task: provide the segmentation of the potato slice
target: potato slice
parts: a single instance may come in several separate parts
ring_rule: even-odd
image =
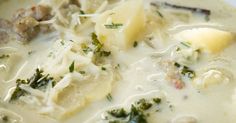
[[[49,100],[49,104],[53,104],[53,105],[55,109],[45,113],[46,112],[42,112],[51,116],[58,119],[64,119],[69,117],[79,111],[91,102],[94,102],[104,98],[107,94],[111,92],[113,79],[113,75],[111,71],[111,66],[109,69],[107,66],[107,71],[101,71],[103,72],[96,75],[93,75],[88,73],[86,73],[90,75],[83,75],[79,73],[75,72],[66,74],[64,78],[56,84],[54,88],[51,89]],[[57,115],[55,115],[55,112],[57,112]]]
[[[176,39],[183,41],[186,41],[190,43],[195,47],[204,49],[211,53],[217,53],[221,51],[232,43],[234,38],[233,34],[229,32],[216,29],[210,28],[196,28],[194,29],[186,30],[179,33],[175,35]]]
[[[130,0],[120,4],[120,5],[115,8],[111,10],[109,10],[100,15],[96,21],[96,23],[95,30],[99,40],[103,43],[105,47],[109,49],[113,46],[119,47],[119,49],[126,49],[131,46],[134,42],[137,36],[141,33],[144,28],[145,24],[145,18],[143,5],[143,1],[141,0]]]

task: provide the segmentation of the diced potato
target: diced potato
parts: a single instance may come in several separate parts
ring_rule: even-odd
[[[117,7],[111,10],[104,12],[101,16],[100,15],[96,21],[96,23],[95,30],[99,40],[103,43],[105,47],[109,49],[113,46],[119,47],[121,49],[126,49],[130,47],[134,42],[136,38],[137,38],[144,28],[145,24],[145,18],[143,5],[143,1],[141,0],[130,0],[123,3],[122,3]]]
[[[216,29],[210,28],[196,28],[194,29],[186,30],[179,33],[175,35],[176,39],[183,41],[186,41],[190,43],[195,47],[204,49],[211,53],[215,53],[219,52],[225,48],[232,43],[232,42],[234,38],[233,34],[229,32]]]

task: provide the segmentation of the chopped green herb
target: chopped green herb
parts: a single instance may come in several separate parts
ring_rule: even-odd
[[[192,47],[190,46],[192,45],[188,42],[181,42],[179,43],[188,48]]]
[[[113,99],[111,94],[109,93],[106,97],[108,101],[112,101],[112,99]]]
[[[162,13],[160,11],[156,10],[157,14],[162,18],[164,17]]]
[[[181,66],[179,63],[175,62],[174,65],[178,68],[182,67]]]
[[[192,79],[193,78],[195,77],[195,72],[187,67],[185,65],[181,71],[181,74],[186,76]]]
[[[180,73],[183,75],[188,77],[192,79],[195,77],[195,72],[188,67],[184,65],[179,64],[179,63],[176,62],[174,63],[175,67],[176,67],[180,69]]]
[[[120,68],[120,64],[118,64],[115,66],[115,70],[116,69]]]
[[[80,74],[85,74],[87,72],[83,71],[79,71]]]
[[[113,116],[113,117],[120,118],[125,118],[129,115],[128,114],[124,109],[125,108],[121,108],[119,109],[114,109],[110,111],[106,112],[109,114]]]
[[[28,55],[30,55],[35,51],[30,51],[29,50]]]
[[[0,60],[1,59],[9,58],[11,56],[7,54],[4,54],[0,56]]]
[[[111,53],[112,52],[103,50],[103,46],[98,39],[96,34],[94,33],[93,32],[91,36],[92,38],[92,43],[95,47],[94,51],[92,52],[94,53],[93,62],[95,62],[95,64],[101,62],[102,62],[104,57],[107,57],[111,55]]]
[[[84,15],[86,13],[82,10],[80,10],[80,14]]]
[[[49,52],[48,57],[52,57],[53,56],[53,52]]]
[[[113,121],[109,121],[109,123],[123,123],[121,121],[117,120],[111,120]]]
[[[97,35],[94,33],[92,33],[91,37],[92,35],[92,42],[93,40],[92,44],[100,48],[102,47],[102,45],[99,41]]]
[[[105,67],[101,67],[101,70],[105,71],[107,69]]]
[[[70,73],[74,72],[74,66],[75,62],[73,61],[71,65],[69,67],[69,72],[72,72]]]
[[[138,42],[136,40],[133,44],[133,47],[137,47],[138,46]]]
[[[0,121],[4,121],[2,122],[5,123],[9,122],[9,117],[5,115],[1,116],[1,117]]]
[[[180,51],[181,49],[182,48],[178,47],[177,46],[176,51]]]
[[[110,24],[103,25],[108,29],[117,29],[122,26],[124,25],[120,23],[113,23],[113,22]]]
[[[172,112],[174,110],[174,106],[170,104],[169,107]]]
[[[94,33],[92,33],[92,42],[93,40],[92,44],[97,47],[96,48],[94,51],[94,53],[100,52],[102,47],[102,45],[98,39],[97,35]]]
[[[82,48],[83,52],[87,54],[88,53],[92,51],[93,50],[84,43],[81,44],[81,50]]]
[[[104,57],[102,56],[106,57],[110,56],[111,52],[109,51],[101,51],[100,54],[101,57]]]
[[[43,70],[37,69],[36,68],[36,72],[29,80],[28,78],[27,83],[29,83],[30,87],[31,87],[35,89],[40,89],[44,88],[49,84],[47,83],[52,83],[54,86],[55,82],[54,82],[52,77],[49,77],[49,74],[45,75],[43,75]]]
[[[135,103],[137,103],[137,107],[141,109],[142,110],[147,110],[152,107],[152,103],[150,103],[146,100],[145,99],[141,99],[137,102]]]
[[[64,41],[62,41],[64,40],[60,41],[61,45],[65,45]]]
[[[109,120],[109,123],[147,123],[147,117],[150,116],[150,112],[147,111],[147,109],[151,108],[153,104],[157,104],[161,103],[161,99],[159,98],[153,98],[153,100],[140,99],[140,100],[131,105],[129,112],[125,111],[124,108],[114,109],[106,112],[115,118],[113,119],[108,117],[106,120]]]
[[[157,103],[155,104],[160,104],[161,102],[161,98],[153,98],[153,102]]]
[[[27,92],[19,87],[21,85],[19,84],[18,83],[14,91],[11,96],[10,101],[11,102],[16,100],[20,98],[20,97],[25,95],[28,94]]]
[[[55,82],[52,77],[49,77],[49,74],[45,75],[44,75],[42,70],[38,69],[36,69],[36,71],[32,77],[26,80],[17,79],[16,83],[16,85],[17,83],[16,88],[11,96],[10,101],[13,101],[19,99],[20,97],[28,94],[29,93],[24,90],[20,88],[20,85],[25,84],[25,85],[29,85],[30,87],[34,89],[38,89],[43,91],[45,90],[47,85],[50,83],[53,85],[51,86],[55,86]]]

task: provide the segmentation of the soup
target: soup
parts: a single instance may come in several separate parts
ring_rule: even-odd
[[[137,123],[236,123],[236,94],[235,89],[236,57],[234,56],[236,27],[235,23],[236,17],[235,8],[223,0],[207,0],[203,1],[195,0],[77,0],[60,0],[24,1],[9,0],[0,2],[0,123],[7,123]]]

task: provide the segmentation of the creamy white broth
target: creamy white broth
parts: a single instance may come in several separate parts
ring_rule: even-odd
[[[23,45],[16,41],[12,41],[7,44],[2,45],[1,48],[10,47],[15,48],[20,57],[14,65],[13,72],[8,72],[6,76],[10,76],[8,77],[0,78],[1,82],[0,91],[1,102],[3,102],[0,106],[5,109],[8,109],[20,115],[23,119],[23,123],[73,123],[77,122],[81,123],[85,122],[89,122],[93,123],[101,120],[101,116],[104,111],[111,109],[111,107],[127,107],[128,110],[132,102],[139,98],[155,97],[162,93],[165,95],[162,101],[159,112],[153,112],[147,119],[148,123],[171,123],[176,117],[187,116],[192,116],[197,119],[197,123],[234,123],[236,120],[235,116],[236,112],[235,105],[235,99],[233,98],[235,87],[234,78],[227,83],[224,83],[210,85],[206,88],[196,88],[191,81],[185,82],[185,86],[182,90],[177,89],[166,80],[165,79],[165,74],[166,74],[158,63],[158,58],[151,57],[153,53],[165,51],[170,47],[172,48],[164,54],[164,58],[169,58],[172,50],[174,49],[173,45],[179,44],[171,38],[173,35],[181,30],[197,27],[214,27],[233,32],[236,32],[236,26],[234,22],[236,16],[235,13],[236,9],[220,0],[219,1],[209,0],[202,1],[192,0],[175,0],[167,2],[174,4],[182,5],[190,7],[198,7],[211,10],[210,22],[207,22],[202,19],[202,15],[196,15],[188,22],[184,22],[175,20],[162,30],[168,33],[160,38],[160,36],[157,31],[153,33],[154,37],[152,41],[155,48],[152,48],[145,43],[145,38],[141,37],[137,47],[126,50],[116,50],[112,51],[112,58],[111,62],[115,65],[119,64],[118,74],[117,72],[118,79],[113,82],[111,94],[112,96],[112,101],[109,101],[105,98],[91,102],[68,118],[61,120],[54,119],[49,116],[41,115],[37,113],[38,111],[32,108],[32,106],[12,104],[4,102],[4,101],[9,89],[15,86],[15,82],[17,78],[26,78],[31,76],[36,68],[45,63],[48,54],[53,44],[57,39],[64,38],[64,36],[59,33],[42,34],[28,44]],[[228,59],[229,63],[215,63],[220,67],[227,68],[235,77],[236,69],[235,65],[236,61],[236,57],[234,57],[234,52],[236,45],[233,44],[219,53],[213,55],[206,53],[202,55],[200,60],[190,66],[191,68],[196,71],[197,75],[202,74],[201,71],[211,66],[211,61],[218,58]],[[2,6],[9,7],[16,3],[14,0],[10,0],[9,5],[1,2]],[[4,11],[1,6],[0,16],[3,18],[11,18],[6,16]],[[78,36],[77,39],[88,38],[85,36]],[[71,36],[66,35],[65,39],[70,40]],[[145,1],[144,4],[148,5],[150,1]],[[164,18],[166,14],[163,12]],[[83,31],[87,34],[87,30]],[[21,66],[25,66],[21,70]],[[19,74],[16,73],[20,69]],[[23,3],[21,7],[25,6]],[[149,93],[154,91],[156,93]]]

